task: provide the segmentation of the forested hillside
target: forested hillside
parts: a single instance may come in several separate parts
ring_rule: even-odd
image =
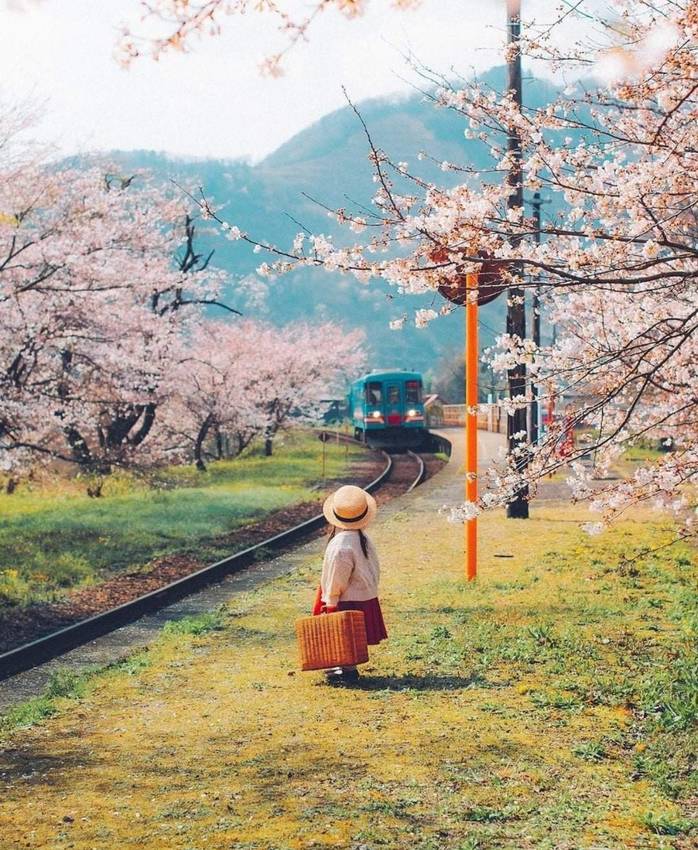
[[[112,152],[109,156],[126,171],[145,167],[159,177],[201,187],[218,205],[225,205],[225,217],[250,234],[286,248],[302,225],[313,232],[331,234],[339,240],[348,238],[322,206],[354,208],[369,204],[374,190],[365,133],[349,105],[317,121],[258,164],[237,160],[183,160],[152,151]],[[201,240],[205,246],[216,249],[214,262],[230,273],[227,301],[247,315],[281,324],[294,319],[334,320],[365,329],[374,367],[416,368],[426,371],[463,344],[463,318],[459,310],[424,329],[414,328],[411,315],[419,306],[440,306],[440,296],[405,297],[377,280],[366,286],[347,276],[303,269],[266,284],[266,293],[259,292],[254,271],[264,258],[242,242],[230,242],[211,232]],[[441,161],[485,167],[489,155],[483,143],[464,139],[465,122],[452,112],[436,108],[419,92],[408,97],[372,100],[359,105],[375,143],[397,160],[405,160],[420,176],[437,177],[441,184],[462,179],[457,173],[441,172]],[[482,310],[482,335],[485,345],[504,327],[505,304],[501,299]],[[549,86],[536,80],[526,83],[530,102],[544,102],[550,95]],[[407,313],[409,320],[401,331],[389,331],[388,322]],[[501,84],[502,68],[489,73],[493,85]],[[429,154],[418,162],[419,151]]]

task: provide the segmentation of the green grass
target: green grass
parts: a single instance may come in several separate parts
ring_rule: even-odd
[[[653,461],[665,456],[667,453],[661,450],[656,440],[640,440],[636,445],[628,447],[623,453],[623,459],[633,462],[638,462]]]
[[[188,616],[178,620],[169,621],[163,628],[163,634],[168,635],[188,635],[196,637],[212,631],[221,631],[224,627],[224,616],[222,610],[218,610],[213,612],[207,612],[197,615]]]
[[[698,825],[695,821],[683,818],[672,817],[664,814],[657,814],[649,812],[644,815],[640,819],[644,826],[653,832],[658,835],[679,835],[691,832],[694,827]]]
[[[0,717],[0,738],[14,731],[31,727],[58,713],[61,708],[67,708],[71,701],[78,702],[84,699],[97,687],[111,677],[139,675],[151,665],[150,651],[146,648],[135,652],[116,662],[101,666],[92,666],[78,672],[68,669],[60,669],[53,673],[42,693],[38,696],[17,704]],[[182,649],[196,639],[209,633],[224,630],[226,623],[226,608],[219,609],[166,622],[160,634],[160,644],[176,649]]]
[[[16,706],[0,718],[0,733],[5,733],[14,729],[30,727],[53,715],[58,711],[60,699],[75,700],[81,699],[88,693],[88,684],[92,677],[92,671],[78,673],[68,670],[60,670],[53,674],[48,684],[41,695]]]
[[[265,458],[257,447],[237,459],[212,463],[206,473],[197,472],[192,466],[171,468],[146,479],[120,474],[106,481],[103,498],[93,499],[83,494],[84,481],[69,479],[32,487],[25,485],[11,495],[0,495],[0,608],[56,598],[70,588],[94,582],[124,570],[138,568],[156,557],[185,550],[206,563],[230,552],[230,547],[215,539],[283,507],[318,498],[313,488],[321,477],[322,444],[307,432],[293,432],[275,444],[275,455]],[[331,442],[326,445],[326,474],[329,478],[342,474],[357,451]]]
[[[462,580],[462,529],[435,525],[433,513],[414,511],[408,536],[398,514],[377,525],[372,535],[384,564],[381,594],[391,639],[373,651],[357,688],[327,688],[319,674],[297,673],[293,621],[308,608],[321,563],[318,550],[293,573],[236,598],[220,610],[170,624],[148,650],[85,681],[64,675],[42,699],[18,708],[5,720],[0,768],[6,783],[0,814],[8,846],[20,846],[29,833],[36,847],[152,849],[275,850],[370,848],[374,850],[546,850],[602,848],[606,850],[686,850],[695,843],[696,635],[695,552],[685,544],[667,547],[640,561],[634,573],[620,567],[624,558],[670,538],[674,529],[644,513],[623,521],[599,538],[586,538],[577,527],[579,508],[539,507],[528,525],[490,514],[481,519],[481,571],[475,584]],[[505,530],[517,555],[504,568],[495,557]],[[27,771],[27,757],[42,759],[39,772]],[[78,826],[63,826],[66,813]]]

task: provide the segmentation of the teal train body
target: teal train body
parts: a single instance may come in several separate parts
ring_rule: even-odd
[[[423,397],[423,382],[421,373],[397,370],[380,372],[376,371],[365,375],[352,383],[348,397],[348,415],[356,438],[372,446],[384,448],[419,448],[427,437]]]

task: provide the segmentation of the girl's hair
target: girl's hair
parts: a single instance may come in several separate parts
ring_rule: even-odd
[[[362,529],[358,531],[362,551],[365,558],[368,558],[368,553],[367,538]],[[337,530],[336,526],[331,525],[329,528],[328,540],[328,544],[333,539],[335,535]]]

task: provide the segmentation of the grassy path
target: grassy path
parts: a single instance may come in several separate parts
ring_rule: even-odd
[[[476,585],[462,581],[462,530],[441,520],[434,510],[461,488],[454,475],[444,472],[412,499],[399,499],[385,508],[373,535],[384,561],[383,601],[391,641],[375,650],[358,689],[329,688],[318,674],[297,674],[292,624],[309,604],[319,568],[320,547],[314,542],[298,570],[238,599],[220,613],[174,626],[146,653],[89,680],[56,679],[50,697],[16,710],[4,720],[5,751],[0,757],[0,831],[2,847],[221,850],[293,850],[300,848],[471,850],[478,848],[581,850],[694,847],[696,838],[695,723],[698,700],[695,666],[695,574],[691,552],[673,546],[635,564],[622,560],[670,538],[670,529],[638,514],[601,537],[587,538],[578,529],[579,510],[547,502],[527,524],[491,514],[481,522],[482,568]]]

